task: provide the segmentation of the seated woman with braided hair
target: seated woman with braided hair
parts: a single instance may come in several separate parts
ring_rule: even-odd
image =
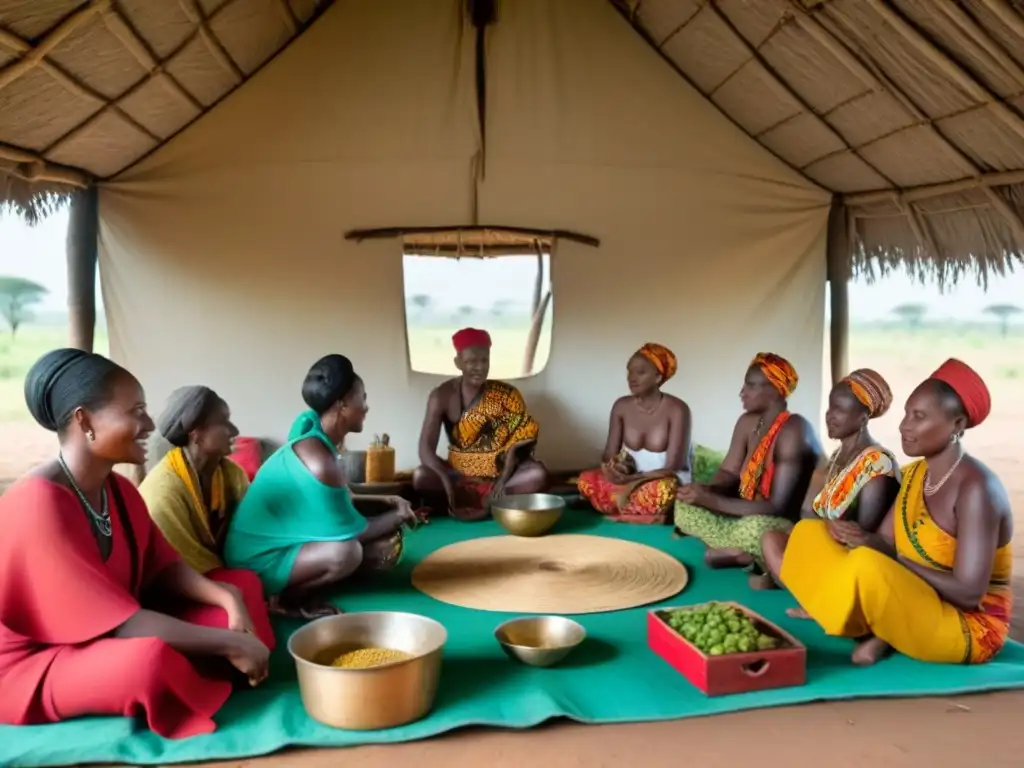
[[[990,469],[962,449],[963,432],[982,423],[990,412],[990,395],[981,377],[966,364],[951,358],[909,395],[900,429],[904,453],[920,458],[904,468],[899,495],[877,532],[869,532],[853,520],[803,520],[795,526],[781,558],[768,558],[767,564],[810,617],[829,634],[857,640],[851,659],[858,665],[872,665],[892,650],[925,662],[975,664],[990,661],[1006,643],[1010,622],[1013,518],[1006,490]]]
[[[228,458],[238,431],[232,421],[228,404],[207,386],[188,386],[174,390],[157,422],[159,432],[173,447],[139,485],[139,491],[146,503],[151,517],[168,542],[193,569],[249,598],[248,603],[256,607],[253,618],[271,632],[260,579],[251,571],[226,569],[223,562],[223,546],[229,522],[250,484],[246,473]]]
[[[264,633],[250,614],[259,608],[185,564],[154,525],[135,486],[112,470],[116,464],[142,464],[146,456],[146,439],[153,429],[139,382],[123,368],[99,355],[63,348],[44,355],[28,372],[24,390],[29,411],[41,426],[58,434],[60,453],[9,488],[0,499],[0,519],[4,520],[0,555],[0,723],[22,725],[49,723],[89,715],[142,715],[153,732],[166,738],[183,738],[215,731],[214,717],[231,693],[234,673],[256,685],[267,676],[272,635]]]
[[[370,551],[387,550],[383,559],[392,564],[402,553],[401,527],[419,520],[406,501],[395,499],[393,509],[368,519],[357,511],[339,460],[338,447],[349,433],[361,433],[368,410],[364,385],[348,358],[334,353],[317,361],[307,373],[301,395],[310,409],[295,419],[286,444],[271,455],[260,469],[230,522],[223,554],[228,565],[257,572],[271,598],[271,610],[290,617],[311,618],[340,612],[333,604],[312,601],[315,594],[346,579],[371,562]],[[375,563],[383,558],[378,554],[371,560]]]

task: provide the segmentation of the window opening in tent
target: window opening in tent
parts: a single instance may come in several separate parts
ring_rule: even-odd
[[[550,356],[553,315],[549,249],[530,254],[518,253],[490,253],[482,257],[424,253],[412,243],[405,243],[403,267],[409,364],[413,371],[448,376],[457,374],[451,337],[458,329],[469,326],[488,330],[492,339],[490,377],[505,380],[537,375],[545,368]]]

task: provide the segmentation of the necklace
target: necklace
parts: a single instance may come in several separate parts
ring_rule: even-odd
[[[941,478],[938,482],[933,485],[929,483],[930,469],[926,469],[923,491],[924,495],[928,496],[932,496],[940,490],[960,464],[965,454],[961,453],[945,474]]]
[[[646,408],[642,405],[639,396],[635,397],[635,403],[638,409],[642,412],[649,415],[654,414],[660,407],[663,401],[664,397],[663,393],[659,393],[659,398],[657,404],[650,408]]]
[[[101,508],[98,513],[89,502],[75,480],[62,454],[58,454],[58,460],[61,468],[72,488],[78,497],[80,502],[98,531],[103,536],[108,538],[112,536],[112,529],[105,483],[101,490]]]

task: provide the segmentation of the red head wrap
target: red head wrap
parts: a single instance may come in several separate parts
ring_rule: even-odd
[[[473,328],[463,328],[455,333],[452,337],[453,344],[457,353],[458,354],[471,347],[491,347],[491,337],[487,331]]]
[[[937,369],[929,378],[943,382],[956,392],[963,405],[968,421],[968,428],[979,425],[988,417],[991,407],[990,392],[981,377],[967,364],[951,357]]]

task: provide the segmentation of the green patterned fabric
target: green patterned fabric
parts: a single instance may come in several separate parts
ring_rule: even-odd
[[[700,540],[710,549],[738,549],[752,556],[758,564],[762,564],[761,541],[763,534],[769,531],[790,531],[794,523],[784,518],[760,515],[733,517],[718,514],[704,508],[676,501],[674,517],[675,528],[682,533]]]

